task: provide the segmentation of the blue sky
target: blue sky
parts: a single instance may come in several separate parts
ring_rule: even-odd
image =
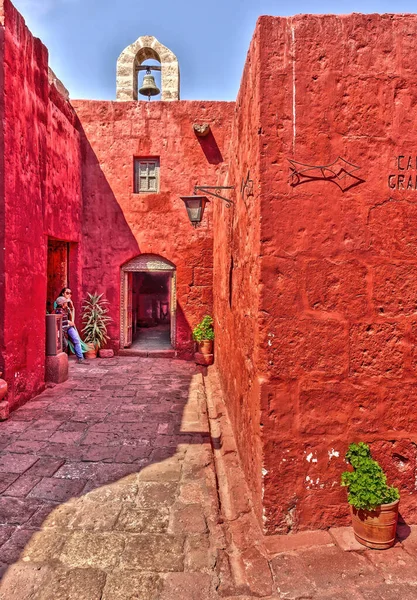
[[[300,13],[403,12],[416,12],[416,4],[410,0],[385,1],[377,0],[340,0],[336,3],[323,0],[285,2],[276,0],[161,0],[155,2],[143,0],[14,0],[14,4],[23,15],[31,31],[45,43],[50,52],[50,65],[69,90],[72,98],[115,99],[115,67],[118,54],[141,35],[153,35],[176,54],[179,60],[181,73],[181,99],[235,100],[247,51],[258,16],[264,14],[287,16]]]

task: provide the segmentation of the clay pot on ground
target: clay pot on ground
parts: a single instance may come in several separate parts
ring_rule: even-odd
[[[98,354],[100,358],[113,358],[114,356],[114,351],[111,349],[106,349],[100,348]]]
[[[6,381],[2,379],[1,380],[2,372],[0,372],[0,402],[3,400],[7,393],[8,389],[8,385]]]
[[[97,349],[93,344],[89,343],[87,344],[88,350],[85,354],[85,358],[88,359],[96,359],[97,357]]]
[[[6,381],[1,379],[2,373],[0,371],[0,421],[6,421],[9,416],[9,406],[8,402],[4,399],[7,394],[8,389],[8,385]]]
[[[203,340],[200,342],[198,342],[198,352],[204,355],[213,354],[213,340]]]
[[[196,364],[203,366],[209,366],[213,364],[214,362],[214,355],[212,354],[203,354],[199,352],[194,353],[194,357]]]
[[[354,533],[356,540],[361,544],[370,548],[377,549],[386,549],[392,547],[395,543],[398,518],[399,499],[389,504],[384,504],[374,510],[366,510],[360,509],[350,506]]]

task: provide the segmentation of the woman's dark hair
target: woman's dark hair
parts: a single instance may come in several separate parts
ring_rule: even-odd
[[[71,288],[68,287],[70,286],[64,286],[66,287],[62,288],[61,293],[60,291],[59,296],[63,296],[66,290]]]

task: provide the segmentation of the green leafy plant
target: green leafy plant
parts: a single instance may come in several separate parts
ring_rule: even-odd
[[[84,326],[82,330],[85,342],[92,345],[97,349],[103,347],[109,338],[107,334],[107,325],[113,320],[108,314],[108,306],[109,302],[103,297],[103,294],[92,294],[88,293],[87,298],[83,304],[83,312],[82,319]]]
[[[212,316],[206,315],[202,320],[193,330],[193,339],[197,341],[197,342],[201,342],[205,340],[214,340],[214,336],[213,321]]]
[[[346,454],[346,460],[350,463],[354,470],[342,472],[341,481],[341,485],[348,487],[348,502],[353,505],[356,509],[373,510],[382,504],[392,503],[400,497],[398,489],[387,485],[387,479],[385,474],[380,466],[376,461],[372,459],[369,446],[362,442],[356,444],[351,444]]]

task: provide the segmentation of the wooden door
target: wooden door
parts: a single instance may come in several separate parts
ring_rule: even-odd
[[[133,272],[125,272],[125,293],[124,298],[125,296],[124,319],[124,341],[125,339],[124,347],[130,347],[132,343],[133,317],[132,319],[133,307]]]
[[[49,238],[48,243],[47,272],[47,312],[52,313],[53,311],[53,304],[55,300],[64,286],[70,285],[69,280],[68,266],[69,264],[69,244],[66,242],[50,239]]]

